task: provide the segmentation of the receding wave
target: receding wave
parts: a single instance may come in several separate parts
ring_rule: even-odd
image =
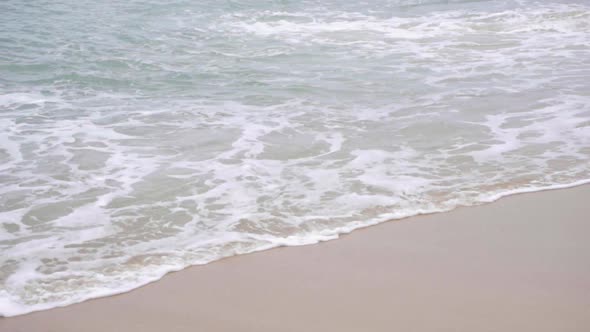
[[[372,1],[361,3],[347,1],[267,3],[263,1],[166,3],[155,0],[144,3],[105,4],[85,1],[65,6],[57,2],[2,2],[0,84],[0,315],[11,316],[122,292],[159,279],[168,272],[226,257],[280,246],[303,245],[333,239],[352,230],[389,220],[489,202],[510,194],[573,186],[590,182],[590,6],[585,1]]]

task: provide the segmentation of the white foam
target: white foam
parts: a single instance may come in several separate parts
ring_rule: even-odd
[[[590,182],[590,117],[588,23],[589,8],[586,4],[540,3],[527,0],[477,3],[430,2],[426,5],[373,7],[369,4],[324,4],[324,8],[201,10],[198,3],[153,20],[129,40],[114,40],[110,25],[95,26],[97,39],[82,39],[94,49],[72,51],[68,46],[41,60],[26,42],[22,51],[7,50],[13,55],[0,96],[0,250],[6,277],[0,285],[0,315],[11,316],[124,292],[159,279],[168,272],[230,256],[282,246],[303,245],[335,239],[341,234],[389,220],[493,201],[506,195],[580,185]],[[39,61],[57,61],[58,70],[47,64],[38,71],[42,77],[34,81],[21,53]],[[6,31],[19,35],[20,18]],[[55,35],[57,24],[48,27],[48,39]],[[118,45],[117,52],[105,51],[107,45]],[[84,63],[77,61],[76,54],[86,55]]]

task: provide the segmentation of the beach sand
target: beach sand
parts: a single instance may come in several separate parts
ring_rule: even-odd
[[[253,254],[234,257],[170,274],[159,281],[128,293],[55,309],[0,320],[0,332],[134,331],[307,331],[437,331],[471,332],[494,331],[541,332],[590,331],[590,185],[581,187],[512,196],[487,205],[457,209],[451,212],[409,218],[359,230],[337,240],[309,246],[281,248]]]

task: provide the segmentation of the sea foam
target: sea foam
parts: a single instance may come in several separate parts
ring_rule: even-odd
[[[321,5],[290,1],[278,5],[255,1],[226,4],[215,2],[184,3],[162,6],[133,3],[101,4],[84,1],[63,9],[57,4],[32,5],[16,1],[3,1],[0,47],[4,52],[0,73],[0,315],[12,316],[124,292],[161,278],[166,273],[236,255],[282,246],[304,245],[335,239],[341,234],[389,220],[489,202],[511,194],[574,186],[590,182],[590,8],[585,1],[505,1],[375,1],[363,2],[325,1]]]

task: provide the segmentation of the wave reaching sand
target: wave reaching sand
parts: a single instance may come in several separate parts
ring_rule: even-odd
[[[590,180],[590,8],[585,1],[376,1],[362,2],[325,1],[320,5],[296,1],[271,4],[255,1],[235,3],[210,2],[165,4],[161,2],[109,4],[82,2],[64,7],[58,3],[3,1],[0,46],[6,55],[0,69],[0,315],[11,316],[127,291],[158,279],[169,272],[235,255],[276,247],[315,243],[336,238],[355,229],[393,219],[488,202],[509,194],[579,185]]]

